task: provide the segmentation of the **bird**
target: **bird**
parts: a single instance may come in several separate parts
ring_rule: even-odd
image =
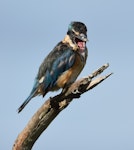
[[[20,113],[29,102],[31,99],[38,95],[42,95],[43,97],[50,91],[56,91],[60,89],[64,90],[65,89],[75,81],[85,66],[88,54],[88,50],[86,44],[88,40],[87,35],[87,28],[85,24],[81,22],[77,21],[73,21],[69,24],[67,32],[65,36],[54,48],[47,56],[43,61],[40,66],[37,74],[35,78],[33,87],[28,97],[27,98],[18,109],[18,113]]]

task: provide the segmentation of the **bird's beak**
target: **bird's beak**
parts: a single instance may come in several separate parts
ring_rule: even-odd
[[[83,41],[83,42],[87,42],[88,40],[86,35],[82,33],[78,35],[77,38]]]

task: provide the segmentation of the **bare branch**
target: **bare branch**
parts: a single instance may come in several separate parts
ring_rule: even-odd
[[[63,92],[60,94],[52,98],[49,98],[38,110],[33,116],[28,123],[24,129],[18,136],[14,144],[12,149],[15,150],[31,150],[34,144],[38,138],[42,133],[49,125],[60,112],[69,105],[71,101],[75,98],[79,98],[85,92],[90,90],[96,86],[113,74],[111,73],[105,76],[96,78],[95,77],[102,73],[109,65],[110,64],[106,64],[88,76],[79,80],[75,82]]]

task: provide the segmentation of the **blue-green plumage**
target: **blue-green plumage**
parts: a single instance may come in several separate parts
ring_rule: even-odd
[[[46,58],[41,65],[39,69],[39,74],[38,72],[37,79],[39,80],[43,77],[44,79],[42,83],[40,84],[42,85],[45,92],[44,91],[43,95],[53,88],[56,88],[56,82],[58,78],[62,73],[70,68],[73,64],[75,60],[75,52],[70,49],[69,48],[69,47],[65,45],[61,42],[55,47],[55,48]],[[59,47],[59,51],[58,49]]]
[[[64,88],[76,80],[77,77],[83,68],[86,62],[87,54],[86,42],[87,40],[87,31],[86,27],[83,23],[79,22],[72,22],[69,26],[67,34],[65,37],[63,41],[59,42],[56,46],[49,54],[44,60],[39,68],[39,70],[37,76],[36,76],[33,88],[29,96],[20,107],[19,106],[18,112],[20,112],[30,100],[34,97],[38,95],[43,95],[44,97],[46,93],[50,91],[58,90],[60,88]]]

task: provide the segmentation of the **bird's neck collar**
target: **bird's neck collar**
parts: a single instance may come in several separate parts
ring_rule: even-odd
[[[69,35],[66,35],[62,42],[66,44],[68,44],[72,47],[74,51],[79,51],[77,52],[83,53],[85,51],[86,47],[86,42],[78,39],[79,38],[75,38],[74,41],[74,43],[72,40]]]
[[[79,46],[78,48],[77,44],[74,44],[69,36],[70,35],[66,35],[64,39],[62,41],[63,43],[68,44],[72,47],[74,51],[78,50]]]

